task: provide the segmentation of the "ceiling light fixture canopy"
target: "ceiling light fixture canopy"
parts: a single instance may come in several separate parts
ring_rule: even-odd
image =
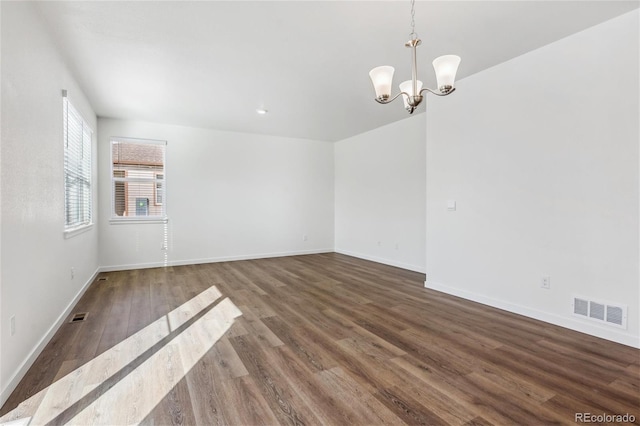
[[[434,90],[427,88],[422,88],[422,82],[417,79],[417,69],[416,48],[422,43],[415,31],[415,0],[411,0],[411,28],[410,39],[404,45],[412,50],[412,76],[411,80],[404,81],[399,86],[400,92],[391,99],[391,90],[394,71],[394,68],[390,66],[382,66],[372,69],[369,74],[375,89],[376,96],[375,100],[383,105],[391,102],[402,94],[405,108],[411,114],[423,100],[423,92],[429,92],[439,96],[447,96],[455,90],[454,84],[455,77],[461,58],[455,55],[446,55],[438,57],[433,62],[433,66],[436,74],[438,90]]]

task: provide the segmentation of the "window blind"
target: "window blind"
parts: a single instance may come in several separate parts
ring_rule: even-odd
[[[82,117],[69,101],[65,94],[63,101],[64,152],[65,230],[69,230],[90,225],[92,220],[92,203],[91,168],[92,164],[91,153],[92,130],[84,121]]]

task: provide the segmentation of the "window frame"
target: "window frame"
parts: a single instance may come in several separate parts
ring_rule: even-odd
[[[93,227],[94,209],[93,160],[93,145],[94,131],[87,121],[69,99],[67,91],[62,90],[63,104],[62,112],[63,124],[63,182],[64,204],[64,223],[63,234],[65,238],[69,238],[89,230]],[[76,202],[75,209],[79,210],[79,222],[69,223],[70,212],[69,199],[71,197],[69,181],[70,178],[80,181],[80,185],[88,187],[88,194],[86,198],[82,196],[82,202]],[[80,126],[80,147],[69,148],[69,123],[70,115],[78,120],[76,125]],[[76,164],[80,164],[79,171],[77,165],[73,171],[69,160],[77,151],[81,152],[81,158],[75,158]],[[85,153],[87,149],[89,154],[86,158]]]
[[[167,141],[161,140],[148,139],[125,137],[111,137],[109,144],[110,167],[109,167],[111,187],[110,192],[110,204],[111,208],[110,213],[110,224],[151,223],[168,223],[166,195],[166,180],[167,166],[166,161]],[[113,147],[115,142],[155,145],[161,145],[164,147],[162,155],[162,159],[163,167],[162,172],[154,173],[154,179],[128,177],[126,172],[124,178],[114,178]],[[158,181],[156,177],[159,173],[163,176],[162,185],[163,194],[162,201],[162,214],[151,216],[120,216],[116,215],[115,186],[116,182],[125,182],[125,211],[127,211],[128,195],[128,187],[127,182],[144,182],[153,184],[153,199],[154,205],[157,198],[157,185]]]

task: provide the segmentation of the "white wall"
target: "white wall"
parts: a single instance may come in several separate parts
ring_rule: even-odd
[[[133,268],[166,264],[170,265],[333,251],[333,203],[333,144],[327,142],[227,132],[178,126],[105,119],[99,119],[100,199],[102,221],[100,225],[100,263],[108,269]],[[113,136],[167,140],[166,179],[168,224],[111,224],[108,219],[111,215],[110,158],[109,152],[110,140]],[[160,250],[166,234],[169,243],[167,252]]]
[[[0,365],[0,405],[4,402],[71,308],[87,284],[91,282],[98,266],[97,227],[68,239],[63,238],[64,223],[62,90],[67,88],[71,102],[96,130],[96,117],[86,99],[69,73],[29,2],[2,2],[1,41],[2,74],[1,79],[1,189],[2,195],[1,218],[1,308],[0,351],[2,358]],[[16,335],[9,336],[10,317],[16,315]],[[71,267],[75,268],[75,278],[71,279]]]
[[[427,110],[427,286],[633,346],[639,346],[639,120],[638,11],[636,10],[460,81],[457,92],[446,102]],[[575,295],[628,305],[628,331],[572,316],[571,297]],[[551,290],[540,288],[541,276],[551,276]],[[445,201],[456,200],[457,211],[448,213]]]
[[[420,114],[335,143],[335,239],[337,252],[417,271],[424,272],[425,250],[425,132],[424,114]]]

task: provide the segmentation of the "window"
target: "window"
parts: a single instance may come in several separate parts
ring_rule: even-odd
[[[165,200],[165,156],[166,142],[124,138],[111,138],[112,190],[112,220],[162,220],[166,219]]]
[[[92,164],[91,152],[93,132],[67,98],[66,91],[63,92],[64,161],[65,215],[65,233],[69,233],[91,225],[92,221],[92,193],[91,178],[92,172],[91,168]]]

